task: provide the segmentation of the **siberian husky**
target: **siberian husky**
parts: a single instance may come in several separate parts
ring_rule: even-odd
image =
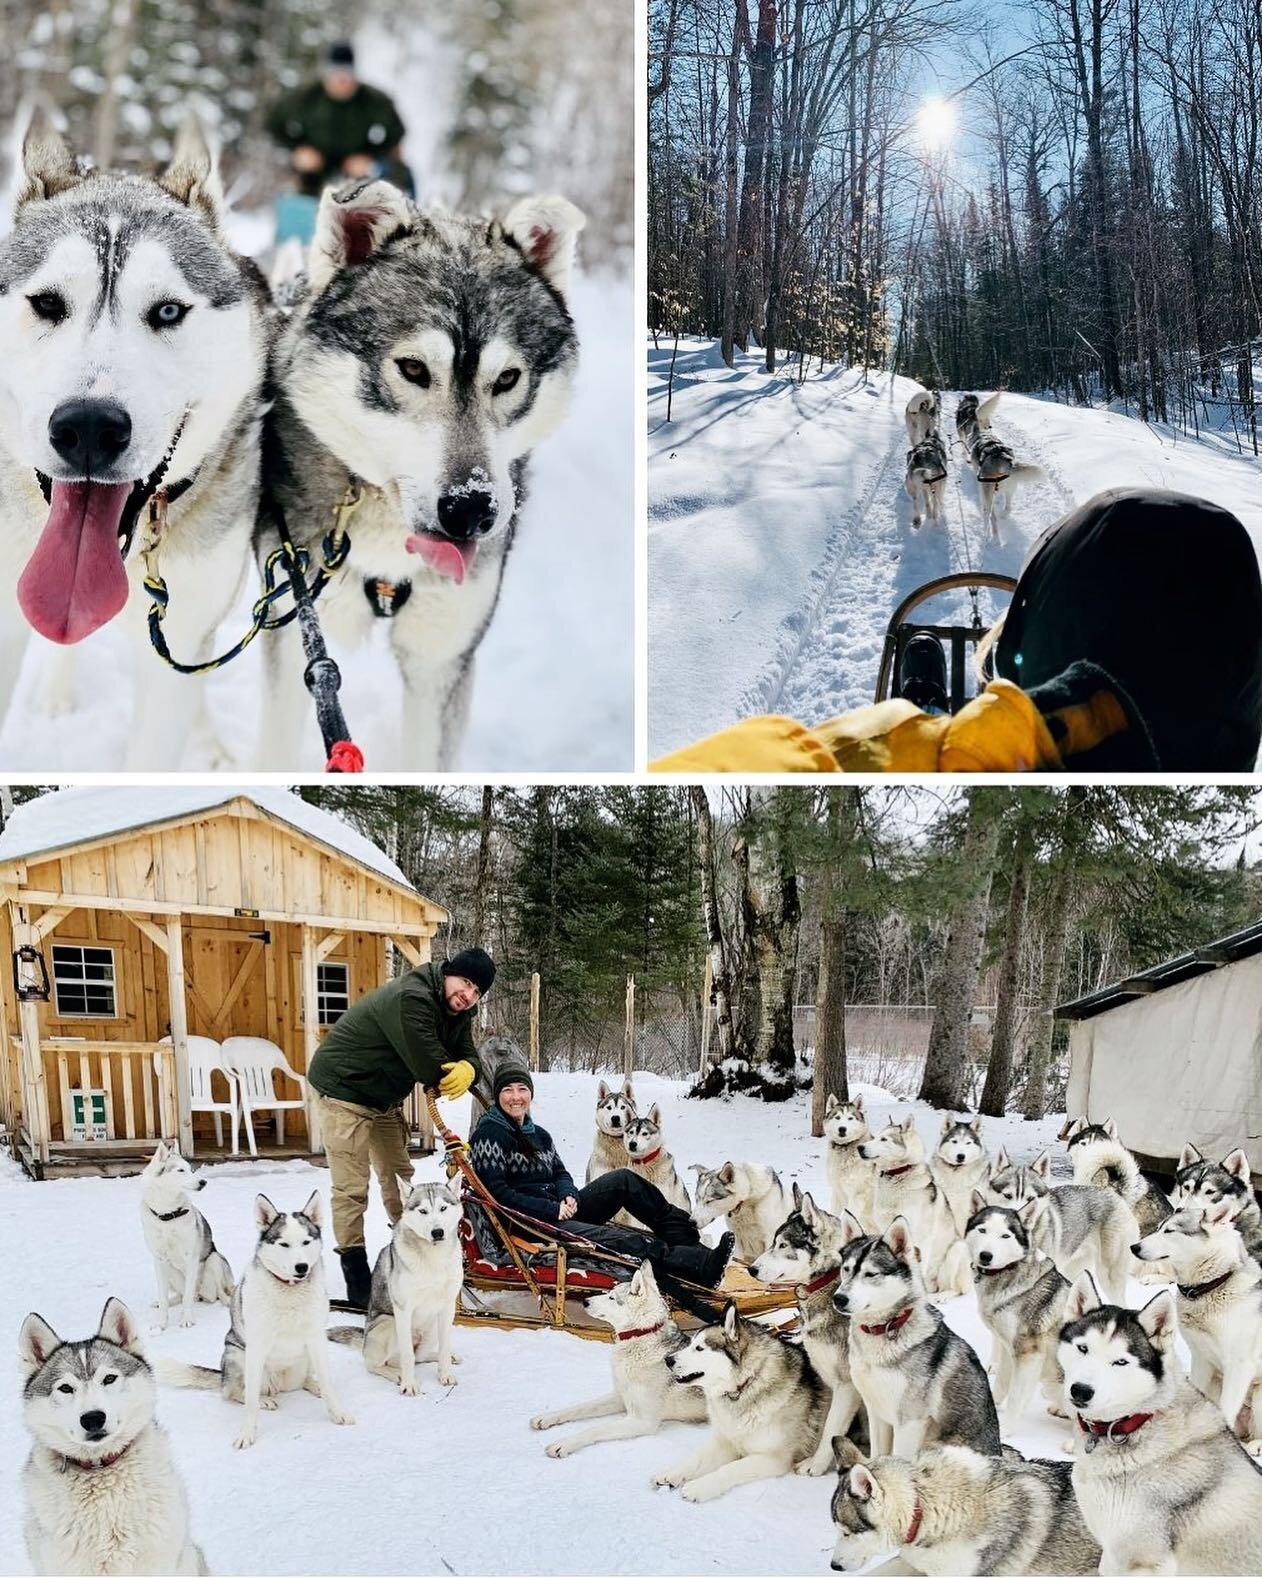
[[[371,181],[324,191],[305,286],[281,339],[272,432],[283,459],[263,504],[259,552],[274,547],[271,517],[282,510],[296,543],[318,558],[335,509],[351,487],[365,489],[349,525],[350,553],[320,598],[319,611],[327,636],[347,648],[363,645],[382,616],[405,689],[397,758],[379,764],[415,771],[455,766],[470,704],[476,650],[493,615],[518,521],[529,454],[561,422],[570,399],[578,345],[564,299],[583,214],[563,197],[522,197],[500,221],[419,209],[387,182]],[[297,629],[289,627],[270,638],[263,765],[292,770],[303,762],[304,659]]]
[[[957,1231],[962,1237],[973,1211],[972,1198],[974,1191],[984,1188],[990,1172],[990,1162],[983,1142],[981,1116],[957,1118],[949,1114],[944,1117],[941,1134],[930,1163],[933,1176],[946,1198]]]
[[[222,199],[214,162],[201,132],[191,122],[177,140],[171,165],[157,178],[83,171],[63,138],[39,112],[25,134],[17,179],[15,225],[0,243],[0,505],[6,539],[0,595],[0,714],[10,703],[30,629],[62,647],[80,642],[123,612],[135,651],[135,718],[116,741],[129,769],[174,768],[202,705],[204,679],[177,674],[149,650],[143,552],[157,543],[150,513],[165,498],[167,513],[157,565],[170,593],[162,629],[174,657],[186,662],[210,657],[215,628],[231,612],[251,565],[250,544],[258,497],[263,389],[269,353],[270,303],[266,283],[254,265],[231,251],[221,231]],[[67,654],[54,663],[55,684],[42,701],[48,711],[67,707],[76,664]]]
[[[911,397],[905,409],[905,422],[908,446],[913,449],[924,441],[938,426],[940,407],[940,395],[934,391],[922,391]]]
[[[663,1141],[660,1107],[655,1102],[646,1116],[633,1118],[623,1132],[625,1156],[640,1177],[657,1188],[669,1202],[691,1214],[692,1204],[685,1187],[678,1175],[673,1157]]]
[[[849,1358],[849,1320],[838,1311],[832,1299],[839,1279],[841,1250],[858,1232],[859,1225],[852,1215],[844,1220],[824,1212],[795,1184],[793,1188],[794,1210],[773,1236],[770,1247],[749,1267],[753,1276],[761,1281],[796,1283],[800,1339],[814,1370],[831,1393],[830,1407],[814,1453],[796,1466],[800,1474],[824,1475],[834,1466],[834,1439],[847,1436],[861,1408],[861,1399],[851,1377]]]
[[[1085,1522],[1102,1547],[1101,1573],[1154,1573],[1247,1574],[1262,1571],[1262,1472],[1228,1429],[1219,1410],[1186,1379],[1174,1351],[1175,1303],[1171,1290],[1160,1290],[1139,1312],[1103,1303],[1090,1273],[1083,1273],[1071,1290],[1058,1350],[1067,1402],[1077,1419],[1073,1484]]]
[[[968,458],[976,477],[982,518],[991,535],[998,540],[999,534],[996,518],[996,503],[1002,499],[1004,515],[1011,515],[1012,500],[1019,485],[1044,479],[1046,473],[1036,464],[1016,460],[1012,449],[992,434],[977,431],[968,446]]]
[[[926,1161],[924,1144],[915,1126],[914,1118],[909,1116],[901,1121],[893,1121],[859,1148],[861,1155],[875,1166],[873,1209],[874,1225],[887,1224],[897,1217],[904,1218],[923,1263],[928,1290],[937,1294],[964,1294],[972,1289],[968,1257],[946,1197]]]
[[[988,431],[992,425],[991,421],[1001,393],[996,392],[982,401],[974,394],[968,393],[961,395],[957,403],[955,420],[957,431],[966,448],[972,433],[976,431]]]
[[[226,1400],[245,1404],[245,1419],[233,1445],[245,1449],[256,1441],[259,1409],[275,1410],[277,1394],[302,1389],[322,1398],[331,1422],[344,1425],[355,1422],[334,1395],[329,1367],[327,1330],[328,1306],[321,1247],[322,1201],[314,1191],[300,1212],[281,1212],[261,1193],[255,1200],[255,1223],[260,1235],[255,1253],[233,1295],[230,1325],[219,1370],[160,1360],[157,1373],[166,1384],[221,1390]]]
[[[599,1083],[595,1113],[596,1133],[593,1149],[587,1165],[585,1183],[589,1183],[609,1172],[622,1168],[626,1163],[626,1150],[623,1144],[623,1136],[628,1126],[637,1116],[633,1087],[630,1080],[625,1080],[620,1091],[612,1088],[602,1079]]]
[[[973,1348],[945,1324],[938,1310],[927,1301],[908,1224],[899,1216],[881,1237],[861,1235],[855,1222],[848,1230],[855,1234],[843,1250],[835,1300],[838,1311],[851,1320],[849,1351],[851,1373],[866,1409],[873,1454],[915,1458],[926,1445],[957,1442],[993,1456],[1001,1451],[998,1417],[985,1372]]]
[[[40,1574],[206,1574],[204,1557],[189,1535],[187,1499],[162,1427],[155,1420],[156,1390],[152,1371],[143,1356],[136,1321],[117,1298],[108,1299],[95,1337],[64,1342],[38,1314],[28,1314],[20,1331],[19,1353],[25,1376],[22,1416],[35,1442],[22,1475],[27,1552],[34,1571]]]
[[[705,1398],[712,1435],[699,1452],[653,1479],[653,1485],[679,1487],[684,1500],[706,1502],[743,1483],[787,1475],[817,1448],[827,1409],[826,1390],[801,1347],[788,1343],[755,1322],[739,1318],[735,1304],[727,1304],[721,1324],[700,1329],[684,1346],[666,1356],[666,1364],[679,1384],[699,1387]]]
[[[947,453],[941,437],[935,430],[908,450],[906,463],[905,488],[913,506],[912,526],[917,529],[926,517],[932,524],[940,524],[942,517],[947,475]]]
[[[865,1112],[862,1093],[843,1103],[830,1093],[827,1099],[823,1124],[824,1137],[828,1143],[826,1163],[832,1213],[838,1217],[848,1209],[862,1222],[871,1223],[876,1169],[860,1154],[860,1146],[872,1136]]]
[[[228,1262],[216,1249],[208,1222],[192,1203],[189,1195],[204,1188],[206,1179],[194,1176],[190,1165],[179,1151],[160,1141],[142,1176],[140,1215],[145,1241],[153,1258],[158,1287],[158,1327],[166,1328],[173,1294],[181,1306],[179,1325],[186,1327],[194,1325],[194,1302],[198,1299],[208,1303],[230,1304],[235,1283]]]
[[[539,1431],[590,1418],[608,1421],[550,1443],[545,1449],[548,1456],[561,1459],[593,1444],[656,1433],[665,1421],[701,1422],[707,1418],[706,1400],[698,1388],[677,1384],[664,1363],[685,1342],[658,1287],[650,1263],[643,1262],[630,1279],[586,1300],[586,1310],[611,1326],[615,1337],[611,1354],[614,1392],[594,1400],[531,1418],[531,1427]]]
[[[886,1456],[863,1464],[851,1447],[831,1505],[838,1536],[832,1566],[837,1571],[855,1571],[883,1552],[897,1548],[914,1571],[927,1575],[1022,1574],[1097,1574],[1102,1550],[1085,1525],[1074,1495],[1071,1463],[986,1456],[961,1445],[932,1447],[913,1462]]]
[[[785,1219],[791,1208],[791,1198],[775,1170],[755,1163],[735,1163],[728,1161],[718,1168],[710,1169],[692,1163],[690,1169],[698,1174],[694,1218],[700,1229],[724,1216],[736,1239],[735,1258],[743,1263],[750,1263],[768,1248],[775,1230]]]
[[[1001,1147],[987,1189],[991,1202],[1016,1210],[1038,1195],[1046,1199],[1046,1208],[1037,1222],[1036,1241],[1050,1256],[1063,1276],[1071,1282],[1085,1269],[1093,1269],[1101,1283],[1118,1302],[1124,1301],[1127,1278],[1133,1263],[1129,1247],[1140,1236],[1131,1207],[1111,1190],[1093,1186],[1069,1184],[1049,1187],[1050,1157],[1046,1150],[1029,1166],[1014,1166]]]
[[[1250,1165],[1244,1149],[1236,1148],[1219,1163],[1210,1162],[1192,1143],[1183,1146],[1179,1160],[1172,1198],[1176,1206],[1198,1204],[1208,1207],[1229,1199],[1234,1205],[1233,1219],[1249,1254],[1262,1263],[1262,1212],[1253,1191]]]
[[[1075,1119],[1067,1131],[1067,1148],[1073,1165],[1075,1182],[1113,1189],[1132,1209],[1141,1233],[1150,1234],[1170,1215],[1172,1207],[1167,1197],[1144,1177],[1134,1156],[1121,1142],[1115,1121],[1110,1117],[1101,1125],[1089,1124],[1085,1118]]]

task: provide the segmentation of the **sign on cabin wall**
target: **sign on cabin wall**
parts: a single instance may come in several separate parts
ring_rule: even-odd
[[[104,1090],[85,1090],[72,1088],[69,1092],[71,1100],[71,1140],[82,1142],[90,1140],[106,1140],[108,1136],[106,1117],[106,1094]],[[88,1117],[90,1111],[91,1133],[88,1132]]]

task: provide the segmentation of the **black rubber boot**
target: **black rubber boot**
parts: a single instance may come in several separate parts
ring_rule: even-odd
[[[950,711],[945,650],[938,637],[926,631],[919,631],[908,640],[900,660],[898,678],[898,694],[926,712],[944,714]]]
[[[346,1287],[346,1302],[356,1308],[367,1310],[371,1286],[371,1272],[365,1247],[356,1246],[345,1250],[338,1251]]]
[[[677,1276],[707,1288],[716,1287],[721,1281],[735,1244],[735,1235],[730,1232],[723,1235],[716,1247],[710,1248],[704,1245],[680,1246],[669,1246],[659,1258],[665,1269]]]

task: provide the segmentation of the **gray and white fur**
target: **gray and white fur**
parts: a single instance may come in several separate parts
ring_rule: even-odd
[[[628,1078],[620,1089],[611,1088],[604,1079],[599,1081],[595,1114],[596,1133],[593,1148],[587,1164],[585,1183],[590,1183],[601,1176],[626,1165],[626,1151],[622,1138],[628,1126],[637,1116],[633,1085]]]
[[[179,1151],[160,1141],[142,1175],[140,1214],[143,1236],[153,1259],[158,1288],[158,1327],[166,1328],[173,1296],[180,1306],[180,1326],[193,1326],[195,1301],[230,1304],[235,1283],[227,1260],[216,1250],[208,1221],[192,1203],[190,1195],[205,1188],[205,1177],[195,1177],[189,1164]]]
[[[1172,1208],[1167,1197],[1144,1177],[1134,1156],[1121,1142],[1115,1121],[1110,1117],[1101,1125],[1091,1124],[1084,1118],[1075,1119],[1067,1131],[1067,1148],[1073,1166],[1075,1182],[1113,1189],[1132,1209],[1141,1233],[1149,1234],[1169,1216]]]
[[[831,1094],[827,1097],[822,1128],[827,1145],[826,1164],[832,1214],[839,1216],[847,1209],[864,1223],[872,1222],[875,1167],[861,1155],[860,1146],[872,1136],[861,1093],[844,1102]]]
[[[1234,1208],[1232,1217],[1250,1255],[1262,1264],[1262,1213],[1253,1190],[1250,1165],[1244,1149],[1237,1148],[1216,1163],[1209,1160],[1190,1142],[1184,1145],[1179,1159],[1172,1199],[1175,1206],[1198,1204],[1209,1207],[1230,1199]]]
[[[972,1212],[973,1191],[984,1188],[990,1173],[990,1161],[983,1141],[981,1115],[960,1118],[948,1113],[943,1120],[941,1133],[930,1162],[932,1174],[946,1198],[957,1231],[962,1237]]]
[[[791,1210],[791,1197],[775,1170],[762,1164],[727,1161],[717,1168],[710,1169],[692,1163],[689,1170],[697,1173],[696,1200],[693,1215],[699,1228],[704,1228],[722,1216],[736,1239],[734,1255],[739,1262],[750,1263],[766,1250],[776,1229]]]
[[[687,1191],[677,1172],[673,1156],[664,1143],[660,1106],[654,1102],[646,1115],[634,1117],[623,1131],[624,1160],[644,1180],[658,1189],[669,1202],[690,1213],[693,1207]]]

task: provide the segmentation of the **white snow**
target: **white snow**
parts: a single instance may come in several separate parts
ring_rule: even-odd
[[[250,801],[271,816],[392,881],[413,889],[402,870],[376,845],[341,818],[283,789],[243,788],[222,782],[198,785],[75,787],[40,796],[17,807],[0,833],[0,861],[23,859],[153,824],[181,819],[228,803],[238,798]]]
[[[671,423],[664,421],[672,343],[649,346],[649,757],[676,749],[754,712],[784,712],[810,724],[871,702],[888,619],[901,598],[929,579],[957,570],[984,568],[1017,575],[1028,548],[1048,525],[1104,488],[1149,485],[1205,497],[1234,511],[1262,550],[1262,465],[1220,433],[1193,438],[1112,411],[1078,408],[1005,392],[999,402],[993,427],[1019,458],[1041,464],[1047,480],[1020,487],[998,543],[985,535],[972,476],[952,446],[944,528],[913,528],[904,482],[906,402],[919,387],[910,379],[831,366],[796,383],[796,366],[768,376],[754,352],[725,367],[713,340],[680,340]],[[923,604],[916,617],[968,617],[967,597]],[[979,610],[987,624],[1007,600],[983,592]],[[942,426],[952,434],[956,394],[946,394]]]
[[[408,1399],[365,1371],[356,1351],[334,1346],[331,1361],[341,1397],[358,1419],[354,1427],[332,1427],[313,1396],[288,1394],[262,1421],[257,1446],[245,1453],[231,1449],[238,1411],[213,1393],[162,1390],[159,1408],[190,1495],[193,1527],[214,1573],[722,1573],[800,1574],[827,1571],[833,1540],[829,1509],[834,1479],[786,1478],[740,1488],[712,1504],[695,1507],[649,1485],[651,1476],[696,1449],[700,1428],[673,1424],[655,1438],[597,1446],[559,1462],[543,1455],[550,1436],[528,1429],[531,1414],[608,1392],[608,1348],[562,1333],[456,1329],[460,1384],[447,1393],[424,1364],[420,1398]],[[34,1184],[0,1157],[0,1233],[7,1273],[0,1281],[0,1330],[13,1345],[23,1316],[34,1307],[65,1337],[91,1333],[107,1296],[115,1293],[149,1321],[152,1275],[138,1220],[139,1180],[79,1178]],[[685,1179],[687,1163],[745,1159],[767,1162],[827,1201],[823,1141],[810,1139],[806,1096],[774,1107],[751,1100],[688,1102],[679,1083],[643,1074],[634,1079],[641,1104],[661,1103],[667,1140]],[[300,1206],[313,1186],[328,1198],[328,1173],[304,1162],[216,1164],[197,1202],[238,1274],[252,1251],[251,1202],[260,1189],[281,1206]],[[536,1114],[551,1131],[573,1174],[581,1177],[591,1142],[594,1075],[554,1073],[537,1076]],[[0,1393],[0,1510],[0,1574],[25,1572],[18,1479],[25,1452],[15,1365]],[[148,1336],[148,1352],[217,1366],[227,1311],[198,1305],[195,1328]],[[1059,1116],[1031,1124],[1016,1118],[986,1121],[987,1143],[1027,1160],[1054,1140]],[[1056,1455],[1063,1431],[1036,1402],[1013,1440],[1024,1451]],[[988,1358],[988,1343],[971,1296],[943,1304],[945,1317]],[[921,1132],[931,1144],[941,1116],[866,1087],[872,1117],[917,1110]],[[386,1242],[386,1221],[374,1186],[368,1225],[370,1254]],[[468,1098],[444,1110],[455,1129],[466,1132]],[[420,1177],[438,1176],[439,1163],[429,1158],[417,1166]],[[330,1284],[340,1288],[335,1259],[328,1248]]]

